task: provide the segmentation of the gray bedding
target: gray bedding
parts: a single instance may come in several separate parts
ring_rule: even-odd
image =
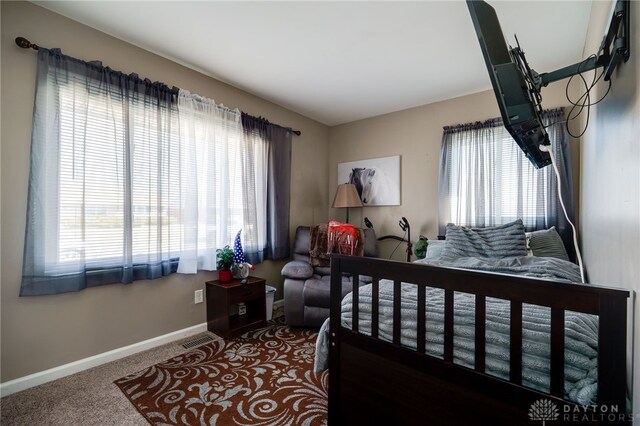
[[[598,319],[592,315],[567,312],[565,319],[565,398],[580,404],[591,404],[596,400]],[[575,264],[554,258],[518,257],[497,259],[483,258],[458,258],[440,257],[436,259],[427,259],[417,262],[435,265],[522,275],[539,278],[576,282],[580,281],[579,269]],[[550,308],[523,304],[523,385],[549,393]],[[486,309],[486,373],[498,377],[508,379],[509,371],[509,303],[500,299],[487,298]],[[454,363],[471,368],[474,366],[474,340],[475,300],[472,294],[455,293],[454,326]],[[444,326],[444,291],[428,287],[426,307],[426,353],[435,357],[443,358]],[[416,334],[417,298],[415,285],[403,284],[401,308],[401,345],[411,348],[416,348]],[[379,294],[379,335],[382,340],[392,341],[393,286],[390,281],[381,280]],[[371,285],[360,287],[359,328],[361,333],[370,335],[371,323]],[[328,351],[328,319],[321,329],[317,344],[315,369],[319,371],[326,368]],[[342,326],[352,327],[352,296],[350,292],[342,301]]]

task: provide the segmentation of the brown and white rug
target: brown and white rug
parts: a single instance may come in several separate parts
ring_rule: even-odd
[[[313,362],[317,332],[309,330],[290,328],[280,324],[273,323],[267,327],[245,334],[239,338],[230,341],[218,340],[199,347],[181,355],[114,382],[147,420],[155,425],[326,425],[328,372],[313,374]]]

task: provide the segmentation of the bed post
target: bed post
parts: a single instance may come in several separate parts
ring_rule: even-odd
[[[627,297],[622,297],[615,295],[602,295],[600,299],[598,345],[599,349],[598,358],[598,397],[597,404],[600,409],[606,409],[610,413],[618,411],[618,421],[613,422],[619,424],[628,424],[619,415],[626,415],[626,366],[626,348],[620,342],[626,342],[627,326]]]
[[[328,424],[340,425],[340,388],[340,338],[339,337],[341,326],[342,272],[339,258],[331,255],[331,272],[330,299],[329,354],[329,380],[328,403]]]

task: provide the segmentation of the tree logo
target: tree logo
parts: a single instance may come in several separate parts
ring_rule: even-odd
[[[549,421],[556,420],[559,416],[559,412],[557,407],[552,401],[545,399],[540,399],[533,403],[530,407],[529,412],[529,416],[531,420],[542,421],[542,425],[545,426],[545,421]]]

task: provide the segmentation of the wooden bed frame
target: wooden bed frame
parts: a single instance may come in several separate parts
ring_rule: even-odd
[[[630,424],[630,418],[625,411],[627,372],[626,368],[627,306],[628,291],[604,287],[564,283],[506,275],[334,254],[331,259],[331,297],[329,365],[329,425],[365,424],[412,425],[534,425],[546,420],[554,420],[547,425],[608,424]],[[598,402],[596,407],[583,407],[564,399],[564,311],[582,312],[599,315],[599,333]],[[522,303],[551,307],[550,395],[521,385],[522,359]],[[510,304],[510,381],[485,374],[485,297],[505,298]],[[454,295],[455,291],[475,294],[475,368],[471,369],[453,363]],[[353,290],[353,328],[341,327],[341,295],[342,277],[344,273],[353,275],[354,282],[358,282],[358,276],[371,276],[373,289],[371,337],[357,332],[359,288]],[[445,292],[444,359],[436,358],[425,354],[425,307],[426,287],[442,288]],[[400,346],[400,291],[402,282],[418,285],[417,350]],[[394,281],[393,343],[378,339],[378,281],[384,278]],[[542,399],[547,405],[543,410],[530,414],[531,405]]]

